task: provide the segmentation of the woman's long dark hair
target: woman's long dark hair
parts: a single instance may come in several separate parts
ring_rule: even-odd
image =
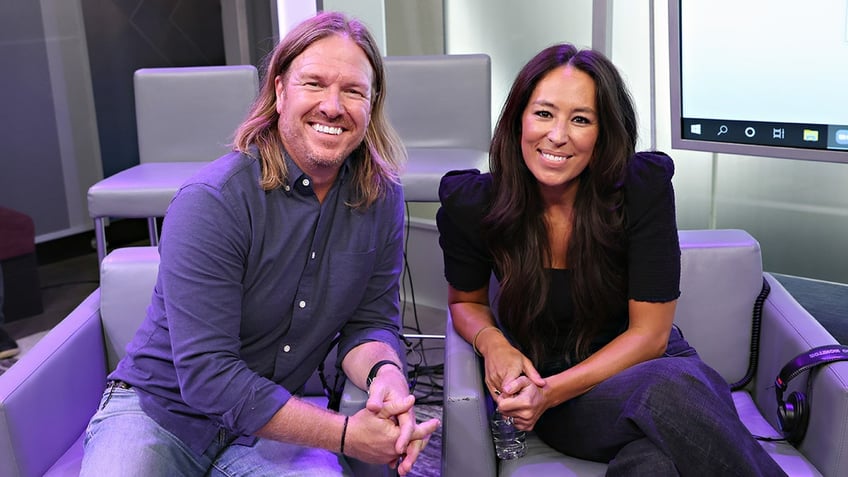
[[[637,132],[635,113],[629,93],[615,66],[601,53],[591,50],[580,50],[569,44],[559,44],[544,49],[524,66],[513,83],[495,130],[490,150],[490,168],[493,178],[494,196],[491,208],[483,221],[483,230],[501,280],[498,301],[498,318],[538,367],[546,351],[542,331],[548,329],[543,322],[543,312],[547,305],[550,283],[545,263],[552,263],[542,201],[537,181],[524,163],[521,149],[522,115],[538,82],[551,70],[564,65],[570,65],[588,74],[595,82],[599,132],[590,163],[579,177],[578,191],[573,208],[573,225],[565,258],[572,273],[571,288],[574,306],[574,326],[566,332],[572,356],[581,360],[587,356],[592,339],[626,303],[626,257],[624,245],[623,182],[628,160],[634,154]]]

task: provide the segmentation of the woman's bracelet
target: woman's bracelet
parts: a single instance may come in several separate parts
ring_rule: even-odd
[[[347,428],[348,428],[349,416],[345,416],[343,427],[341,435],[340,446],[340,455],[344,455],[345,440]]]
[[[494,330],[503,335],[503,333],[498,327],[491,325],[487,325],[478,330],[474,336],[472,342],[472,347],[474,351],[478,356],[482,356],[478,349],[476,344],[479,337],[484,331],[489,330]]]

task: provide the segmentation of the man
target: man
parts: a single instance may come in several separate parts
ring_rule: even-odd
[[[167,212],[161,238],[159,275],[147,316],[114,373],[87,433],[82,475],[304,475],[348,475],[344,454],[368,462],[397,464],[400,475],[406,475],[439,422],[435,419],[416,425],[406,378],[398,357],[399,277],[402,261],[403,199],[397,173],[404,149],[383,115],[385,83],[381,56],[371,35],[362,24],[335,13],[322,13],[294,28],[272,52],[258,98],[235,136],[235,151],[213,162],[180,189]],[[339,359],[347,377],[370,394],[366,408],[349,418],[309,404],[293,395],[321,363],[337,334]]]

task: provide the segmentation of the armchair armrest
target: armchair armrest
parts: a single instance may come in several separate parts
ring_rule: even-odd
[[[97,406],[103,391],[106,368],[101,324],[99,311],[100,293],[97,289],[43,338],[19,361],[0,377],[0,469],[0,475],[41,476],[73,444],[82,433]]]
[[[488,420],[487,403],[484,391],[483,376],[478,356],[474,352],[472,348],[454,329],[449,311],[448,310],[446,324],[444,388],[442,463],[442,477],[465,477],[473,475],[497,476],[496,459]]]
[[[352,415],[365,407],[368,397],[368,393],[358,387],[349,380],[345,380],[345,382],[339,406],[339,413],[346,415]]]
[[[837,344],[835,338],[820,325],[789,293],[772,275],[764,273],[771,290],[763,308],[762,325],[754,398],[758,406],[772,425],[777,428],[777,402],[773,385],[775,378],[785,364],[799,354],[817,346]],[[792,391],[804,392],[807,378],[813,379],[814,388],[807,396],[809,423],[805,437],[799,447],[803,455],[825,476],[837,476],[848,475],[848,362],[836,362],[810,371],[807,377],[800,377],[793,380],[784,394],[784,401]]]

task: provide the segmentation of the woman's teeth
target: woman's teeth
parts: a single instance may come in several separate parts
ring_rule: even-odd
[[[549,154],[550,153],[541,152],[541,155],[546,159],[550,161],[557,162],[561,162],[568,158],[565,156],[560,156]]]

